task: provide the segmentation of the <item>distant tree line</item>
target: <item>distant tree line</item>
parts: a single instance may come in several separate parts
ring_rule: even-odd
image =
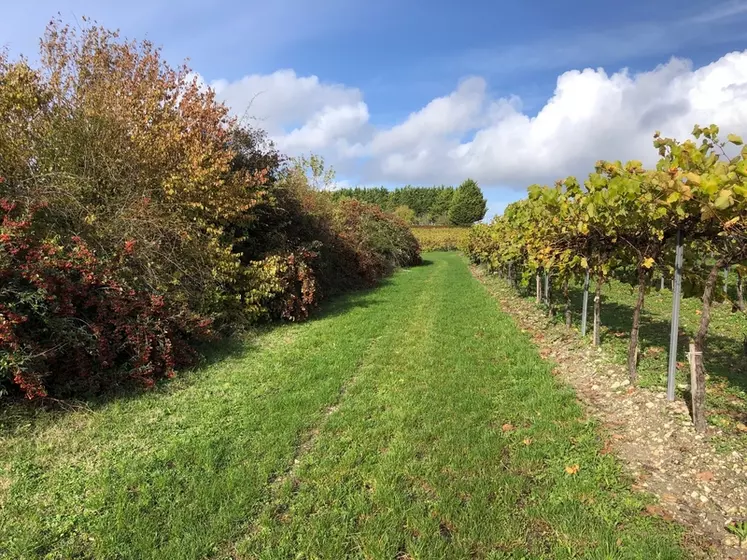
[[[477,183],[471,179],[467,179],[457,188],[450,186],[417,187],[408,185],[404,187],[391,190],[381,187],[360,187],[340,189],[334,192],[334,198],[338,200],[349,198],[379,205],[383,210],[394,213],[404,220],[414,225],[470,225],[475,222],[482,220],[486,213],[487,203]]]

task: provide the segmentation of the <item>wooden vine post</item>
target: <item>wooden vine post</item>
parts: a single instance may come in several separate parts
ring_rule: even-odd
[[[688,360],[690,367],[690,381],[691,403],[693,423],[701,431],[706,426],[706,421],[704,412],[705,408],[703,404],[705,400],[705,387],[699,383],[697,374],[698,364],[698,360],[702,360],[702,352],[696,352],[695,343],[691,341],[689,345]]]

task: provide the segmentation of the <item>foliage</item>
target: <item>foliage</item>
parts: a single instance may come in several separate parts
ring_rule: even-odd
[[[134,379],[149,387],[159,379],[173,376],[176,367],[192,363],[196,355],[189,344],[208,335],[210,322],[169,304],[163,297],[137,291],[123,279],[129,272],[138,246],[134,240],[127,240],[113,262],[102,262],[81,238],[43,240],[33,228],[37,215],[3,199],[0,203],[0,283],[0,384],[7,386],[11,381],[29,398],[68,394],[83,391],[99,391],[127,379]]]
[[[233,125],[226,107],[216,102],[212,90],[205,90],[184,67],[172,69],[163,62],[159,50],[146,41],[138,43],[121,40],[117,33],[90,25],[79,31],[53,20],[41,43],[40,69],[32,71],[23,60],[0,65],[0,80],[12,86],[0,88],[0,108],[13,116],[2,125],[9,140],[1,145],[5,196],[28,205],[43,200],[47,205],[45,220],[48,231],[67,236],[78,235],[102,257],[111,258],[127,239],[136,241],[138,248],[132,264],[143,287],[208,314],[219,314],[230,301],[224,286],[235,282],[238,261],[223,230],[227,224],[245,225],[254,219],[252,209],[266,198],[264,170],[252,175],[231,169],[230,129]]]
[[[51,21],[42,40],[38,68],[0,53],[0,195],[10,212],[30,212],[41,204],[45,210],[33,214],[33,228],[4,232],[0,252],[15,255],[0,265],[15,283],[4,291],[6,311],[13,314],[0,338],[4,354],[3,379],[10,379],[28,395],[61,395],[65,379],[89,379],[91,390],[135,376],[150,383],[189,361],[191,343],[203,337],[206,324],[221,335],[267,319],[303,320],[325,295],[372,284],[396,268],[419,262],[419,248],[403,221],[377,210],[335,202],[329,191],[335,175],[318,155],[287,160],[261,130],[241,126],[186,66],[171,68],[149,41],[129,41],[84,19],[82,27]],[[35,285],[31,272],[54,286]],[[26,253],[11,244],[17,234]],[[46,291],[65,305],[45,300]],[[2,227],[15,227],[15,216]]]
[[[395,216],[407,224],[410,225],[414,223],[416,216],[415,211],[405,205],[401,205],[396,207],[392,212]]]
[[[527,199],[513,204],[489,226],[476,226],[470,234],[467,245],[472,261],[487,263],[492,270],[506,273],[512,280],[518,267],[526,278],[542,270],[553,274],[564,283],[566,294],[569,282],[589,271],[596,280],[595,318],[600,315],[601,288],[611,276],[638,286],[638,296],[633,312],[628,359],[631,381],[635,383],[639,328],[645,293],[656,268],[669,274],[677,231],[684,236],[687,247],[686,292],[703,294],[700,324],[694,338],[696,352],[704,352],[712,302],[719,297],[719,272],[730,265],[741,271],[747,259],[747,158],[747,148],[735,153],[742,139],[730,134],[725,142],[718,138],[718,126],[703,127],[696,126],[692,132],[699,144],[691,140],[680,142],[654,134],[654,144],[662,157],[655,169],[645,170],[637,160],[626,163],[599,161],[583,186],[571,176],[552,187],[532,186]],[[698,429],[704,429],[704,393],[696,391],[693,400],[694,419]],[[699,360],[696,367],[700,387],[706,387],[703,361]],[[743,290],[738,288],[734,309],[743,308]],[[595,319],[595,345],[599,343],[599,324]]]
[[[312,154],[309,156],[301,156],[292,158],[291,165],[294,170],[303,174],[307,177],[310,186],[316,190],[329,190],[332,186],[336,175],[333,168],[326,168],[323,156]]]
[[[458,190],[447,186],[427,187],[414,187],[410,185],[390,191],[383,187],[367,188],[362,187],[339,189],[333,192],[335,200],[350,198],[378,205],[386,211],[393,211],[400,207],[405,206],[415,212],[413,223],[419,225],[469,225],[484,218],[486,210],[486,202],[477,184],[469,178],[460,187],[462,194],[456,197]]]
[[[354,188],[340,189],[334,192],[335,199],[351,198],[369,203],[376,204],[386,211],[392,211],[401,206],[406,206],[415,212],[414,224],[427,225],[448,222],[448,214],[455,188],[446,186],[430,187],[414,187],[409,185],[390,191],[383,187],[369,188],[358,187]]]
[[[358,274],[371,284],[379,278],[388,274],[397,267],[412,266],[420,263],[420,249],[417,241],[406,223],[385,212],[379,206],[350,199],[340,201],[336,211],[336,222],[340,237],[355,250]]]
[[[467,240],[470,231],[469,228],[430,226],[419,226],[411,228],[419,243],[422,251],[451,251],[463,249]]]
[[[574,395],[554,379],[551,366],[471,275],[459,254],[435,254],[432,265],[400,273],[376,290],[349,294],[330,303],[325,319],[262,333],[249,350],[240,347],[230,359],[216,360],[175,385],[184,387],[63,414],[17,406],[3,410],[0,450],[0,556],[17,559],[119,558],[123,560],[196,559],[209,557],[294,558],[301,551],[308,558],[482,558],[499,557],[530,558],[609,557],[670,560],[684,557],[679,526],[642,513],[650,498],[633,489],[614,454],[608,453],[595,423],[587,420]],[[580,467],[572,476],[564,470],[575,465]]]
[[[448,215],[450,220],[453,225],[462,226],[468,226],[483,219],[487,209],[487,204],[480,189],[475,181],[471,179],[467,179],[456,189],[450,206]]]

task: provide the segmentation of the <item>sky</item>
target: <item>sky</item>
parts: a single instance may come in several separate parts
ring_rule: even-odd
[[[73,24],[84,15],[133,39],[148,39],[162,47],[166,59],[175,66],[187,59],[194,72],[246,123],[266,129],[281,150],[290,155],[319,154],[335,169],[339,186],[457,185],[469,176],[479,183],[488,200],[488,218],[523,196],[531,183],[549,184],[568,175],[586,176],[598,159],[657,161],[651,138],[656,129],[666,136],[686,139],[695,124],[718,124],[724,132],[747,134],[747,0],[629,0],[623,4],[585,0],[461,0],[285,0],[205,2],[201,0],[131,0],[117,3],[86,0],[8,2],[0,19],[0,46],[34,60],[45,24],[57,14]]]

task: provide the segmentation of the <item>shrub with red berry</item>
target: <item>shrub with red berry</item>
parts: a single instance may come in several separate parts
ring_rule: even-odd
[[[27,397],[61,396],[84,392],[97,392],[126,381],[134,381],[150,387],[159,379],[173,376],[175,368],[191,363],[196,358],[193,343],[210,335],[210,321],[168,305],[161,296],[133,287],[122,280],[127,261],[136,249],[135,243],[126,242],[116,262],[102,262],[81,239],[46,239],[35,228],[36,209],[25,209],[8,200],[0,200],[0,359],[0,382],[18,389]]]

